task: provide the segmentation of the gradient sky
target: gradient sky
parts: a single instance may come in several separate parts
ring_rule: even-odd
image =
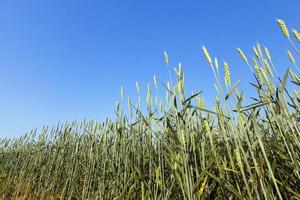
[[[0,0],[0,137],[18,137],[33,128],[47,124],[52,125],[59,121],[89,119],[103,120],[107,116],[113,116],[115,101],[120,98],[120,85],[124,86],[126,95],[135,96],[135,82],[139,81],[145,92],[147,82],[152,82],[153,75],[164,81],[168,79],[168,71],[164,64],[163,51],[168,50],[172,66],[182,61],[186,75],[188,91],[204,90],[204,97],[210,102],[216,94],[213,85],[213,77],[209,67],[203,58],[201,48],[204,44],[213,56],[217,56],[220,61],[227,60],[231,67],[233,81],[241,79],[241,87],[247,87],[250,77],[249,70],[236,53],[235,48],[240,46],[249,56],[252,46],[258,41],[262,44],[268,46],[273,56],[274,61],[282,75],[287,65],[286,51],[289,47],[287,42],[282,36],[275,22],[276,18],[283,18],[288,26],[300,30],[300,1],[258,0],[226,0],[163,1],[155,0],[147,1],[135,0],[119,1],[113,0],[106,1],[99,0]]]

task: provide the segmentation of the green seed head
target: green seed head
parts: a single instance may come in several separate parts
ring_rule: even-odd
[[[215,57],[214,61],[217,72],[219,69],[218,59],[216,58]]]
[[[203,46],[202,49],[203,53],[205,58],[209,64],[212,64],[212,61],[210,56],[205,46]]]
[[[239,48],[237,48],[237,50],[239,54],[243,61],[247,63],[248,61],[248,60],[243,51]]]
[[[136,82],[136,89],[139,94],[140,92],[140,87],[138,82]]]
[[[123,101],[124,97],[124,90],[122,85],[120,90],[121,98]]]
[[[154,84],[157,89],[157,80],[155,74],[153,77]]]
[[[255,65],[255,69],[258,81],[260,85],[264,85],[263,84],[262,74],[259,66],[257,65]]]
[[[285,37],[289,38],[289,32],[286,26],[284,21],[280,19],[277,19],[277,22],[282,32]]]
[[[271,61],[271,56],[268,48],[266,47],[264,48],[265,52],[265,53],[269,61]]]
[[[265,58],[263,62],[263,63],[265,67],[266,68],[268,73],[272,75],[273,75],[273,73],[269,64],[267,60]]]
[[[297,41],[300,43],[300,34],[296,29],[292,29],[292,32]]]
[[[295,59],[289,50],[288,52],[287,50],[289,60],[295,65],[296,64]]]
[[[165,50],[164,52],[164,56],[166,65],[169,65],[169,57],[167,52]]]
[[[224,62],[224,66],[225,76],[225,83],[228,88],[231,84],[231,77],[228,63],[226,62]]]

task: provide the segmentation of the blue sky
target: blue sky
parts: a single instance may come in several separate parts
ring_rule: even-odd
[[[218,1],[214,0],[206,1],[162,1],[154,0],[150,1],[132,0],[125,1],[77,0],[70,1],[62,0],[1,0],[0,6],[0,137],[10,137],[19,136],[33,128],[47,124],[52,125],[59,121],[89,119],[103,120],[107,116],[113,116],[115,101],[120,98],[120,85],[124,86],[126,95],[135,96],[135,82],[139,81],[144,91],[148,82],[152,82],[153,75],[164,81],[168,79],[168,73],[164,64],[163,51],[168,50],[172,66],[182,61],[186,77],[188,90],[192,91],[204,90],[204,97],[211,102],[215,94],[212,74],[202,55],[201,48],[205,44],[211,54],[227,61],[231,67],[233,81],[241,79],[241,87],[247,87],[250,76],[249,71],[236,53],[235,48],[240,46],[248,55],[254,43],[258,42],[269,47],[277,67],[282,74],[288,64],[286,56],[288,44],[281,34],[275,22],[276,18],[283,18],[289,27],[300,29],[300,1],[258,0],[244,1],[238,0]]]

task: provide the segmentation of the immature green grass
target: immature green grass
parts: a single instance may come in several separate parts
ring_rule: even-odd
[[[147,112],[142,112],[140,96],[136,106],[128,97],[129,116],[125,114],[117,101],[115,109],[117,120],[108,119],[102,123],[94,121],[68,122],[52,128],[46,127],[39,133],[33,131],[18,139],[0,139],[0,195],[2,199],[112,199],[116,200],[131,199],[282,199],[300,199],[300,102],[299,89],[300,81],[296,63],[299,55],[293,40],[299,42],[299,35],[296,29],[291,30],[295,38],[289,35],[288,29],[282,20],[277,20],[282,31],[294,50],[287,54],[295,65],[287,69],[283,77],[279,77],[269,51],[258,44],[254,47],[253,65],[240,48],[236,49],[254,77],[252,86],[256,88],[257,93],[252,104],[245,106],[243,92],[238,90],[239,81],[231,84],[229,64],[225,62],[225,81],[220,79],[218,60],[215,58],[213,63],[206,47],[202,48],[205,58],[212,69],[215,78],[218,97],[216,98],[214,111],[207,109],[200,91],[188,97],[184,88],[185,78],[181,64],[175,70],[175,74],[165,86],[167,99],[153,98],[154,91],[160,85],[154,76],[154,88],[149,84],[146,104]],[[169,55],[165,52],[166,66],[171,67]],[[126,101],[124,97],[123,86],[121,90],[122,101]],[[136,83],[137,91],[140,95],[140,85]],[[287,83],[295,85],[287,87]]]

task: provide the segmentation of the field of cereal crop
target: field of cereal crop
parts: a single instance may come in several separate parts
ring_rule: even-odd
[[[210,54],[208,47],[202,46],[203,56],[215,78],[216,94],[214,109],[207,108],[201,92],[186,95],[185,84],[185,75],[181,65],[177,66],[174,72],[171,66],[168,53],[164,53],[166,65],[170,70],[170,80],[166,83],[159,83],[154,76],[153,84],[148,85],[146,100],[146,105],[136,104],[124,98],[123,87],[121,93],[124,104],[116,102],[116,120],[108,119],[102,122],[92,121],[68,122],[52,127],[46,127],[40,132],[33,131],[17,139],[1,139],[0,144],[0,195],[2,199],[107,199],[115,200],[132,199],[277,199],[300,199],[300,75],[297,63],[299,59],[300,35],[296,29],[288,29],[284,21],[278,19],[277,24],[287,42],[291,44],[291,50],[286,54],[291,62],[284,75],[279,77],[276,64],[272,62],[272,56],[268,49],[258,44],[253,47],[253,55],[245,55],[242,49],[237,48],[237,53],[245,63],[244,67],[252,78],[252,82],[248,87],[254,87],[257,92],[250,103],[245,103],[243,99],[246,94],[239,90],[239,81],[231,83],[230,63],[219,61]],[[166,91],[166,97],[160,100],[153,95],[158,87]],[[139,95],[140,85],[136,83],[137,92]],[[127,113],[122,106],[128,104]]]

